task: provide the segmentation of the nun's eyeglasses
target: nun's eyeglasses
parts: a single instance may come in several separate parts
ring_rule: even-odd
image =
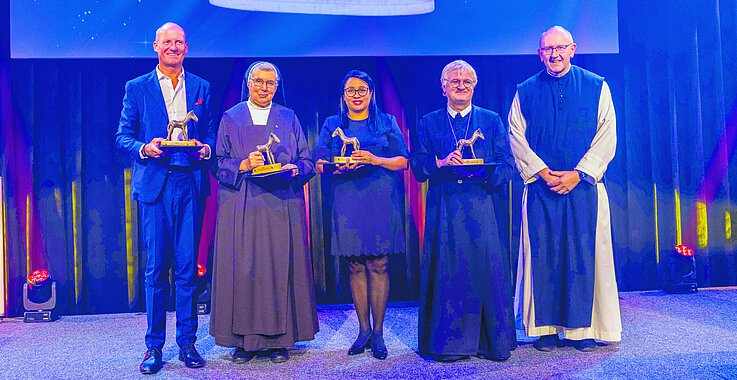
[[[272,80],[266,81],[265,81],[261,79],[254,79],[256,80],[252,80],[252,82],[255,86],[260,88],[261,87],[265,84],[267,89],[272,90],[276,88],[277,84],[277,82]]]

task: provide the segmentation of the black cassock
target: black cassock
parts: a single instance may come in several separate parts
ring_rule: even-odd
[[[434,355],[471,355],[482,354],[491,358],[507,358],[516,346],[509,248],[509,219],[508,184],[513,172],[513,161],[507,132],[497,113],[474,106],[471,112],[458,119],[451,119],[446,107],[422,117],[418,127],[417,138],[410,164],[416,177],[420,182],[429,181],[426,202],[425,230],[421,268],[421,291],[419,305],[419,323],[418,344],[420,353]],[[484,158],[485,162],[497,162],[501,165],[489,175],[474,179],[466,179],[437,168],[435,158],[443,159],[455,149],[456,139],[469,138],[479,128],[486,138],[477,140],[473,146],[477,158]],[[463,158],[470,158],[470,150],[466,147]]]

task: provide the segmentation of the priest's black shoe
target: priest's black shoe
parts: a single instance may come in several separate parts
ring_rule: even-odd
[[[374,333],[371,339],[371,344],[372,356],[377,359],[382,360],[387,359],[388,353],[382,334],[378,334]]]
[[[448,363],[460,361],[469,359],[470,357],[466,355],[434,355],[433,354],[432,359],[439,362]]]
[[[511,356],[506,356],[498,357],[480,353],[479,353],[475,356],[482,359],[494,361],[501,362],[508,360]]]
[[[553,351],[558,345],[559,338],[557,334],[546,335],[542,336],[537,340],[533,343],[534,348],[540,351],[547,352]]]
[[[179,354],[179,360],[184,362],[185,366],[189,368],[199,368],[205,366],[206,362],[200,355],[197,351],[194,343],[191,343],[186,346],[180,349]]]
[[[270,359],[272,363],[281,363],[286,362],[289,358],[289,354],[287,349],[285,348],[278,348],[273,350],[270,356]]]
[[[357,338],[348,351],[348,355],[352,356],[355,355],[360,354],[364,352],[366,348],[370,348],[372,343],[371,338],[371,334],[369,333],[367,334],[359,334],[358,338]]]
[[[146,352],[143,360],[139,367],[140,372],[143,374],[154,374],[158,372],[163,366],[162,355],[161,351],[157,348],[149,348]]]

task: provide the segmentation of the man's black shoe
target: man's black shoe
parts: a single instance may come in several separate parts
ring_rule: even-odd
[[[194,343],[191,343],[186,346],[180,349],[179,354],[179,360],[184,362],[185,366],[189,368],[199,368],[205,366],[206,362],[200,355],[197,351]]]
[[[149,348],[146,352],[143,360],[139,367],[140,372],[143,374],[155,374],[163,367],[162,354],[159,349],[154,347],[155,348]]]

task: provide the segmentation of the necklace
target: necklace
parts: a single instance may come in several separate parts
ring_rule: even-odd
[[[456,135],[454,130],[452,121],[450,117],[449,113],[446,112],[446,116],[447,116],[451,132],[452,132],[455,143],[454,149],[456,148],[459,140],[458,139]],[[471,115],[469,115],[473,112],[469,112],[466,129],[463,138],[466,139],[467,137],[470,125]]]

